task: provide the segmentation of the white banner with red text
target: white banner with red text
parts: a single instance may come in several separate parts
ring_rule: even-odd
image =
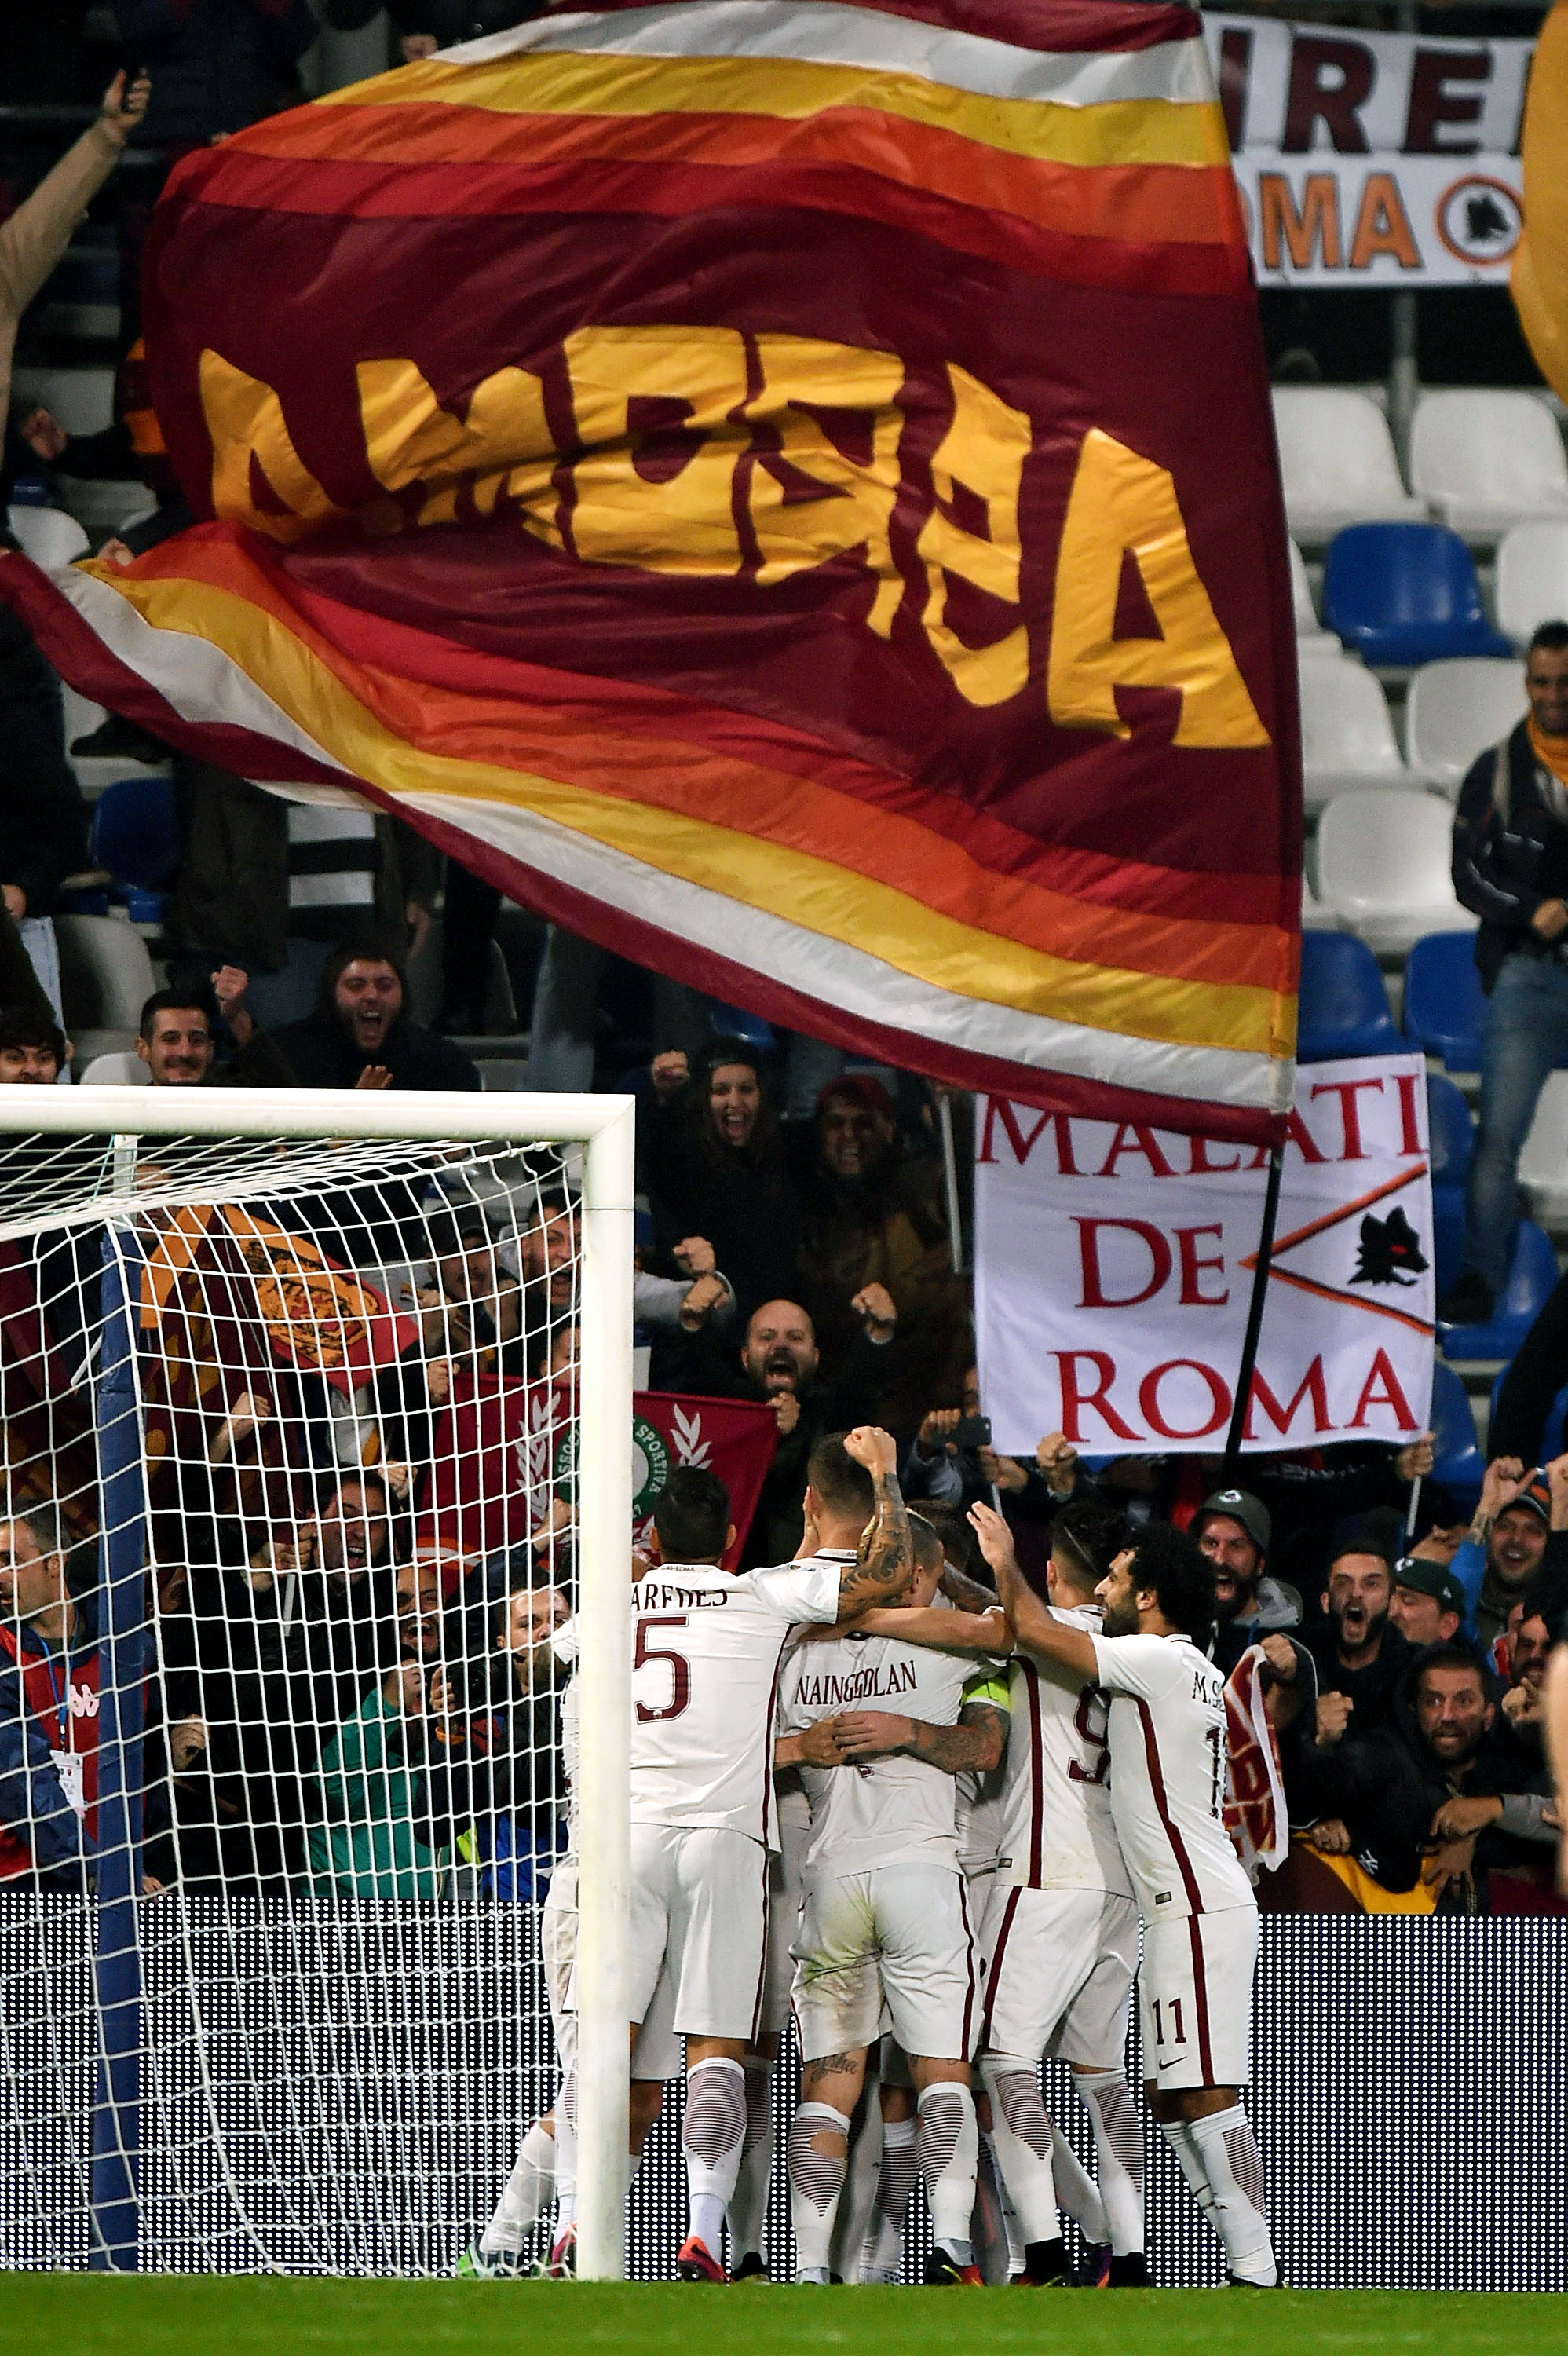
[[[979,1100],[975,1184],[976,1316],[982,1397],[998,1450],[1029,1458],[1041,1435],[1059,1430],[1086,1454],[1221,1452],[1226,1442],[1257,1259],[1267,1163],[1265,1151],[1149,1129],[1040,1114],[995,1098]],[[1299,1066],[1269,1281],[1243,1438],[1248,1450],[1279,1450],[1354,1440],[1403,1440],[1427,1429],[1434,1365],[1434,1256],[1424,1065],[1417,1055]]]
[[[1225,112],[1259,282],[1326,284],[1506,284],[1523,220],[1520,129],[1533,42],[1526,39],[1441,39],[1205,13],[1205,32]]]

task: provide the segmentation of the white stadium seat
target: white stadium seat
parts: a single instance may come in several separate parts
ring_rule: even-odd
[[[1298,660],[1341,658],[1343,650],[1339,637],[1324,627],[1317,618],[1305,562],[1295,540],[1287,541]]]
[[[144,938],[123,917],[68,914],[53,919],[59,951],[67,1026],[80,1062],[87,1065],[133,1045],[144,1003],[158,985]]]
[[[1424,520],[1426,504],[1404,490],[1386,419],[1369,395],[1350,389],[1319,386],[1275,387],[1273,396],[1289,530],[1295,539],[1321,545],[1348,525],[1374,520]]]
[[[1337,909],[1317,899],[1314,894],[1309,882],[1304,879],[1301,913],[1301,923],[1304,929],[1340,929],[1339,913]]]
[[[1419,788],[1425,781],[1407,767],[1400,752],[1383,689],[1374,675],[1359,664],[1345,659],[1338,662],[1313,661],[1301,666],[1300,688],[1306,805],[1308,810],[1321,809],[1339,794],[1361,787]]]
[[[106,1085],[151,1086],[151,1076],[148,1067],[134,1050],[105,1053],[95,1056],[81,1072],[80,1084],[92,1086]]]
[[[1525,391],[1488,390],[1427,391],[1417,402],[1412,431],[1411,472],[1413,485],[1446,525],[1468,539],[1491,541],[1518,521],[1568,517],[1568,461],[1557,423],[1543,403]]]
[[[1405,713],[1406,748],[1410,765],[1454,797],[1477,755],[1507,736],[1527,711],[1520,664],[1485,657],[1431,662],[1415,672],[1410,683]]]
[[[43,569],[56,571],[89,553],[90,542],[87,533],[72,517],[57,509],[19,504],[8,508],[9,528],[24,553]]]
[[[1496,609],[1498,626],[1522,649],[1541,622],[1568,618],[1568,519],[1520,523],[1509,528],[1498,547],[1496,564]]]
[[[1549,1074],[1520,1156],[1518,1177],[1528,1201],[1531,1216],[1550,1227],[1568,1225],[1568,1071]]]
[[[1450,873],[1452,813],[1448,806],[1432,795],[1375,791],[1343,794],[1324,811],[1317,833],[1317,874],[1324,900],[1339,911],[1342,928],[1355,933],[1379,955],[1403,955],[1424,933],[1473,929],[1477,921],[1454,897]]]
[[[17,368],[11,382],[11,412],[19,423],[36,407],[47,408],[69,436],[90,435],[107,429],[113,422],[114,370],[109,367],[59,367]]]

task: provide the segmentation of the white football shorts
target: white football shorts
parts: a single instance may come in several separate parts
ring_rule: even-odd
[[[1088,1888],[1036,1889],[992,1883],[980,1932],[986,1971],[981,2049],[1029,2059],[1049,2054],[1082,2067],[1119,2071],[1124,2064],[1132,1987],[1138,1953],[1138,1911],[1133,1898]]]
[[[963,1878],[948,1867],[912,1862],[820,1880],[806,1889],[795,1946],[796,1965],[793,1998],[804,2061],[870,2046],[885,2025],[906,2054],[934,2059],[967,2059],[978,2013],[976,1961]]]
[[[578,1917],[578,1869],[575,1863],[557,1868],[541,1911],[539,1931],[541,1960],[560,2069],[563,2077],[575,2062],[577,2051],[577,2021],[574,1981]]]
[[[1138,1989],[1145,2082],[1161,2091],[1211,2086],[1243,2086],[1250,2083],[1250,2040],[1253,1978],[1260,1940],[1256,1907],[1245,1904],[1210,1914],[1145,1923]]]
[[[761,1843],[729,1828],[681,1828],[635,1823],[631,1828],[631,2013],[635,2021],[646,2019],[662,1974],[674,1990],[673,2027],[679,2034],[751,2040],[758,2033],[765,1969],[769,1853]]]

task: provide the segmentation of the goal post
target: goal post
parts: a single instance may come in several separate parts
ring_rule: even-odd
[[[402,1341],[435,1399],[464,1382],[492,1408],[507,1388],[498,1292],[454,1311],[443,1296],[442,1356],[418,1338],[432,1294],[405,1289],[400,1319],[382,1305],[384,1271],[344,1242],[342,1208],[398,1189],[423,1204],[411,1269],[435,1267],[453,1200],[500,1202],[490,1262],[518,1266],[530,1198],[537,1224],[559,1214],[572,1239],[546,1314],[545,1341],[560,1344],[571,1444],[565,1458],[550,1452],[562,1437],[559,1425],[492,1444],[486,1462],[525,1461],[537,1440],[547,1449],[542,1475],[533,1449],[529,1513],[541,1494],[549,1509],[521,1551],[537,1563],[536,1532],[567,1529],[575,1577],[578,1858],[576,2003],[579,2274],[617,2280],[625,2271],[624,2191],[627,2173],[631,1408],[635,1100],[627,1097],[229,1088],[7,1087],[0,1090],[0,1284],[36,1280],[38,1301],[20,1290],[0,1302],[0,1376],[30,1414],[50,1347],[44,1311],[44,1247],[65,1239],[75,1272],[72,1419],[37,1395],[47,1440],[6,1433],[5,1508],[8,1526],[26,1506],[73,1509],[73,1537],[90,1530],[96,1546],[96,1833],[83,1837],[90,1896],[76,1902],[43,1893],[35,1876],[31,1910],[13,1898],[0,1972],[46,2016],[28,2051],[58,2083],[41,2096],[28,2093],[26,2052],[9,2063],[9,2115],[0,2123],[0,2264],[338,2268],[358,2231],[366,2251],[365,2272],[436,2265],[453,2223],[432,2191],[430,2122],[402,2094],[335,2081],[384,2050],[330,2015],[332,1984],[344,1958],[372,1957],[376,2001],[399,1981],[413,2026],[402,2021],[432,2097],[445,2095],[440,2151],[470,2154],[479,2126],[452,2114],[443,2040],[462,2048],[465,2070],[506,2045],[505,1997],[487,2009],[485,1975],[538,1977],[538,1949],[509,1923],[462,1930],[458,1967],[441,1941],[451,1932],[452,1890],[489,1886],[491,1915],[503,1913],[500,1851],[452,1839],[443,1849],[442,1898],[432,1906],[369,1893],[345,1899],[318,1874],[301,1897],[233,1902],[220,1883],[210,1921],[179,1892],[143,1896],[143,1695],[167,1719],[160,1692],[167,1669],[155,1547],[155,1481],[170,1473],[168,1438],[154,1443],[146,1388],[150,1356],[161,1346],[151,1311],[152,1265],[195,1269],[213,1221],[228,1217],[242,1240],[262,1232],[327,1287],[342,1277]],[[303,1308],[284,1281],[259,1309],[253,1283],[238,1323],[250,1325],[250,1364],[271,1344],[285,1359],[293,1317],[319,1348],[322,1313],[307,1283]],[[325,2171],[373,2149],[412,2218],[401,2242],[381,2233],[368,2190],[310,2181],[314,2154]],[[338,1489],[366,1490],[351,1451],[368,1390],[328,1400]],[[506,2176],[505,2123],[492,2117],[482,2135],[490,2187]],[[385,1509],[411,1467],[367,1454]],[[292,2014],[266,1978],[281,1958],[301,1976]],[[279,1433],[274,1455],[297,1488],[318,1464],[290,1453]],[[36,1330],[43,1337],[27,1361],[16,1312],[37,1306]],[[406,1985],[427,1956],[440,1985],[428,2002]],[[76,2201],[91,2211],[91,2233],[72,2242],[61,2222]],[[226,1301],[247,1283],[244,1242],[234,1243]],[[377,1670],[389,1683],[400,1673],[397,1625]],[[77,1706],[69,1642],[59,1716]],[[217,1447],[191,1453],[210,1489]],[[461,1532],[453,1549],[471,1567],[477,1540]],[[255,1411],[248,1394],[238,1409],[282,1417],[282,1396]],[[290,2058],[306,2057],[308,2084],[289,2079]],[[440,1665],[421,1692],[474,1661]],[[529,2019],[530,2054],[548,2051],[541,2026]],[[84,2115],[40,2124],[52,2104]],[[486,1586],[484,1628],[493,1629],[496,1594]],[[464,1466],[442,1467],[462,1499]],[[251,1584],[295,1584],[280,1568]],[[0,1881],[0,1893],[28,1888],[27,1876]],[[264,2070],[246,2040],[270,2044]],[[441,2013],[444,1987],[456,1989],[449,2019]],[[5,1668],[17,1661],[15,1618]],[[259,1431],[251,1435],[258,1467],[263,1461]]]

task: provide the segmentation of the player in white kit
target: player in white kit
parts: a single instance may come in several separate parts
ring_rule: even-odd
[[[1005,1718],[987,1703],[965,1708],[976,1664],[885,1636],[849,1635],[800,1645],[789,1663],[776,1762],[797,1766],[812,1805],[812,1840],[805,1858],[794,1999],[802,2052],[801,2101],[790,2131],[789,2161],[799,2281],[827,2282],[833,2229],[844,2181],[851,2118],[885,2007],[917,2091],[915,2144],[931,2208],[934,2245],[928,2281],[978,2283],[968,2236],[975,2195],[976,2129],[969,2065],[979,1987],[955,1829],[956,1773],[995,1766],[1006,1740]],[[943,1568],[940,1541],[916,1518],[916,1605],[930,1605]]]
[[[1232,2283],[1272,2287],[1279,2278],[1267,2222],[1262,2158],[1238,2094],[1250,2077],[1250,2029],[1259,1928],[1254,1896],[1222,1821],[1228,1766],[1224,1680],[1202,1652],[1213,1624],[1213,1569],[1188,1534],[1157,1524],[1117,1556],[1097,1592],[1104,1616],[1100,1633],[1072,1625],[1043,1608],[1021,1578],[1005,1522],[979,1505],[971,1515],[1019,1643],[1109,1693],[1108,1741],[1112,1818],[1141,1915],[1140,2020],[1149,2104],[1224,2248]]]
[[[889,1434],[864,1427],[832,1443],[863,1497],[866,1522],[855,1560],[806,1560],[736,1575],[720,1569],[730,1516],[724,1484],[698,1468],[679,1468],[664,1493],[686,1519],[690,1562],[662,1561],[635,1582],[631,1827],[631,2010],[635,2034],[664,1986],[673,1997],[673,2027],[687,2039],[687,2104],[683,2136],[691,2225],[677,2263],[682,2280],[722,2282],[722,2222],[737,2177],[748,2124],[743,2059],[757,2035],[764,1982],[773,1719],[783,1657],[793,1630],[804,1623],[830,1624],[870,1604],[896,1600],[907,1588],[912,1561],[909,1523],[895,1477],[896,1448]]]

